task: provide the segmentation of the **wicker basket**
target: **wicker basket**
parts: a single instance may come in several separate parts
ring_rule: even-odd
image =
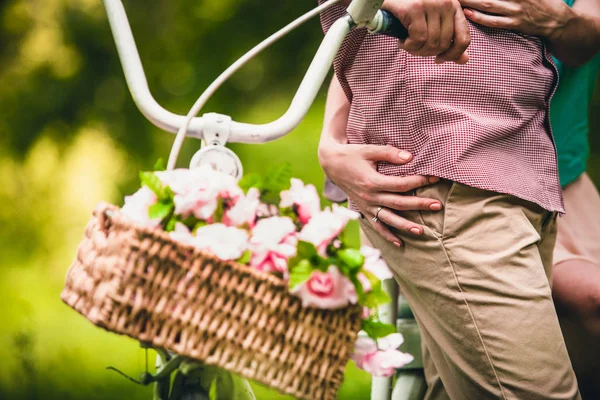
[[[304,400],[335,399],[360,326],[360,308],[354,307],[333,311],[303,308],[299,299],[289,294],[286,283],[274,276],[258,272],[248,267],[232,262],[225,262],[209,254],[175,242],[163,230],[136,226],[120,215],[117,207],[101,203],[86,229],[85,236],[78,249],[77,256],[68,273],[65,287],[61,295],[62,300],[97,326],[197,359],[206,364],[218,366]]]

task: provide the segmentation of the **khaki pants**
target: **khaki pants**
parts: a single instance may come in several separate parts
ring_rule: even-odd
[[[552,255],[556,234],[556,217],[535,204],[511,196],[477,189],[448,181],[443,181],[438,184],[418,189],[415,194],[440,200],[445,205],[442,212],[405,212],[402,216],[425,226],[423,236],[400,235],[405,244],[399,249],[378,235],[367,220],[361,220],[361,226],[370,242],[382,252],[411,307],[421,330],[423,342],[429,353],[426,357],[426,374],[429,386],[427,399],[479,400],[492,399],[534,400],[539,399],[580,399],[577,384],[565,346],[552,300],[550,284]]]

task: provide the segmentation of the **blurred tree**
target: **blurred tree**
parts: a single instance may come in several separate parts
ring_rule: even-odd
[[[128,93],[101,2],[94,0],[10,0],[0,2],[0,34],[3,44],[0,50],[0,106],[3,116],[0,126],[0,145],[18,155],[24,155],[39,136],[48,131],[57,140],[63,143],[71,141],[78,127],[98,120],[106,122],[113,138],[127,149],[135,149],[137,154],[150,152],[154,141],[149,139],[154,131],[137,111]],[[270,0],[199,0],[163,1],[146,2],[124,1],[127,9],[152,91],[159,102],[175,112],[185,113],[201,92],[221,71],[256,43],[315,4],[308,2],[285,2]],[[234,115],[262,97],[293,88],[298,82],[322,36],[317,20],[308,23],[268,51],[235,76],[212,100],[206,108]]]

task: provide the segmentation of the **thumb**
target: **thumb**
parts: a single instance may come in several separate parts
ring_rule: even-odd
[[[363,145],[361,151],[364,158],[370,161],[377,162],[382,161],[386,161],[395,164],[405,164],[412,160],[412,154],[406,151],[398,149],[392,146],[386,145]]]

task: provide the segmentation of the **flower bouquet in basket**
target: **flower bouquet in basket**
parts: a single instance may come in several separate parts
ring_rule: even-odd
[[[64,301],[97,325],[114,332],[125,334],[156,347],[165,349],[261,382],[286,393],[305,399],[334,399],[342,381],[345,365],[351,357],[359,367],[376,376],[390,376],[395,369],[412,361],[412,356],[398,351],[402,338],[393,327],[378,321],[377,307],[390,301],[380,282],[393,277],[378,250],[365,246],[359,249],[349,247],[343,231],[349,221],[358,218],[356,213],[336,205],[322,209],[316,188],[291,177],[291,166],[283,165],[272,170],[266,177],[247,175],[239,181],[208,166],[192,169],[158,170],[140,173],[142,188],[126,198],[123,208],[100,204],[88,226],[62,295]]]

